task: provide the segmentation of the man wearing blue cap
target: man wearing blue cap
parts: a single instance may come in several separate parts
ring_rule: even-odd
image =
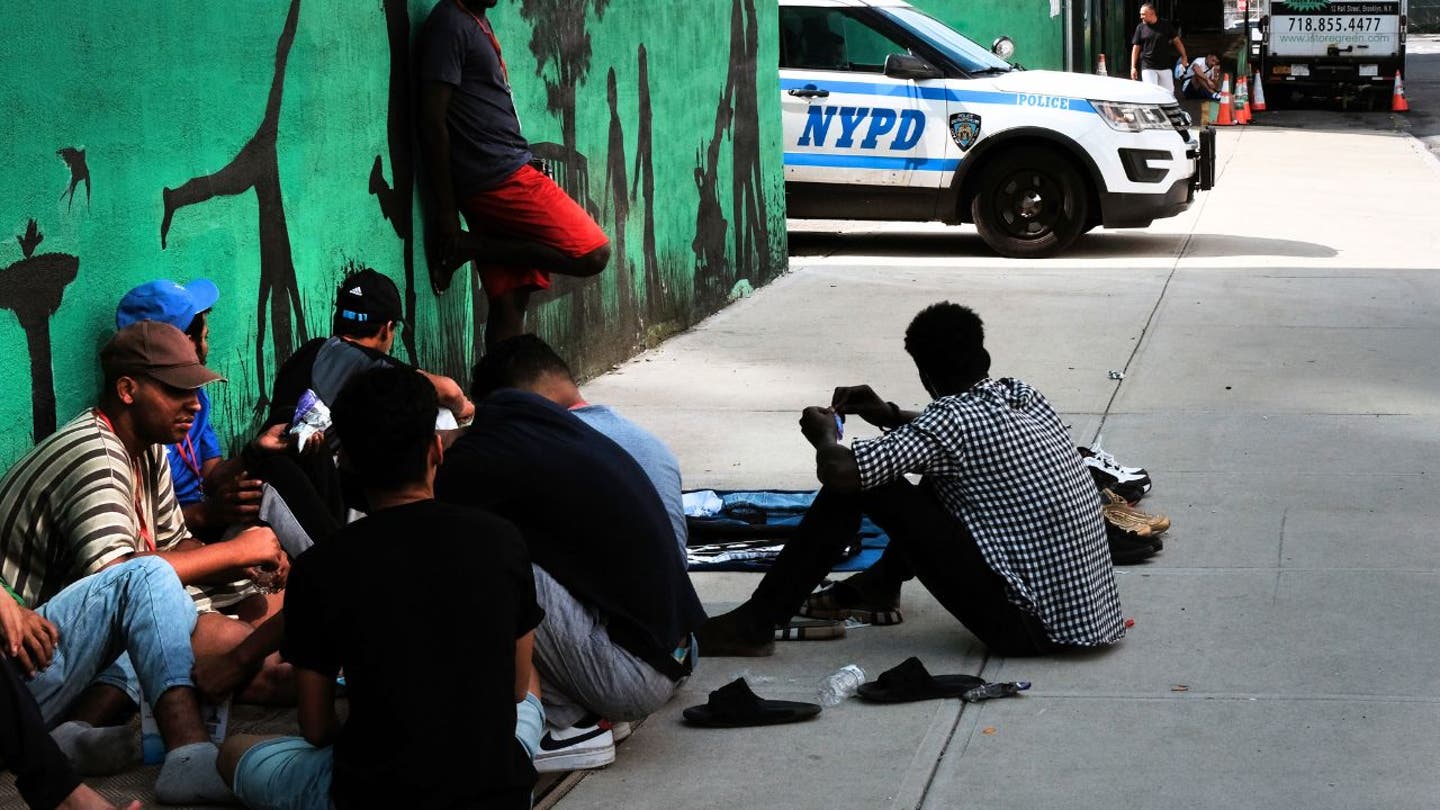
[[[188,433],[181,442],[166,446],[176,499],[181,505],[187,527],[195,534],[215,539],[227,526],[252,522],[258,517],[262,494],[261,481],[248,476],[238,459],[225,462],[219,440],[210,418],[211,400],[203,388],[197,391],[200,408]],[[116,309],[116,329],[122,329],[138,321],[151,320],[170,324],[189,335],[202,364],[207,360],[209,345],[208,314],[218,299],[220,291],[212,281],[201,278],[182,285],[170,280],[156,280],[137,286],[125,294]]]

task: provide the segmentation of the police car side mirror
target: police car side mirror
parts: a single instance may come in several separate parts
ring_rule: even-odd
[[[884,73],[887,77],[899,79],[931,79],[944,77],[942,71],[922,58],[907,54],[889,54],[886,58],[884,66]]]

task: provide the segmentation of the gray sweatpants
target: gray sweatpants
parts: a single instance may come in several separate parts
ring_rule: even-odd
[[[665,704],[686,679],[676,682],[613,642],[598,611],[581,603],[540,567],[532,564],[537,601],[547,615],[535,632],[534,661],[540,677],[547,726],[566,729],[591,712],[611,721],[632,721],[641,719]]]

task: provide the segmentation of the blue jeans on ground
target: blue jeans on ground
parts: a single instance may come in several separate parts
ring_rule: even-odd
[[[97,681],[119,687],[138,704],[141,688],[152,705],[168,688],[193,685],[192,672],[194,660],[190,637],[198,620],[195,606],[170,565],[156,557],[143,557],[111,567],[70,584],[35,611],[55,625],[60,637],[51,664],[27,684],[39,705],[47,725],[53,728],[83,691]]]
[[[327,810],[331,807],[330,794],[333,777],[333,747],[316,748],[300,737],[281,737],[259,743],[243,754],[233,775],[233,790],[240,802],[252,810]],[[527,693],[525,700],[517,704],[516,737],[533,758],[545,725],[544,712],[540,699]]]

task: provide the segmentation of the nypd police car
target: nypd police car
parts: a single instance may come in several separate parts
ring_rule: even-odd
[[[1020,69],[900,0],[780,0],[780,77],[788,215],[792,217],[973,222],[984,241],[999,254],[1011,257],[1043,257],[1060,252],[1091,227],[1142,227],[1185,210],[1213,175],[1213,138],[1201,138],[1170,93],[1143,83],[1084,74]]]

